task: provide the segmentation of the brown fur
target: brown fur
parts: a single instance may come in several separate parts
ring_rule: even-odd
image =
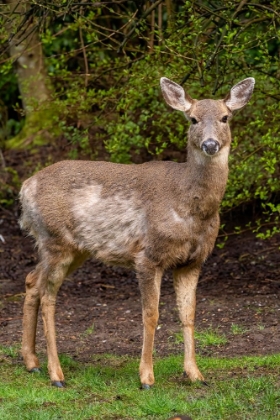
[[[137,273],[142,300],[144,331],[143,347],[140,368],[140,377],[142,385],[152,385],[154,381],[152,358],[154,335],[158,319],[158,307],[161,279],[164,269],[174,268],[174,284],[180,316],[183,326],[185,345],[185,356],[184,369],[191,380],[204,380],[196,365],[194,342],[195,295],[197,282],[201,266],[213,248],[219,227],[219,208],[225,189],[228,173],[228,156],[231,139],[229,125],[220,121],[226,115],[232,115],[226,101],[234,105],[233,110],[246,104],[252,91],[252,79],[245,79],[232,89],[227,101],[204,100],[200,101],[192,100],[179,85],[164,78],[161,82],[165,99],[174,108],[184,111],[188,119],[196,119],[197,123],[190,125],[187,162],[182,164],[171,162],[152,162],[139,165],[125,165],[102,162],[66,161],[49,166],[24,182],[20,195],[22,206],[21,226],[36,238],[40,260],[35,270],[27,276],[24,308],[23,355],[27,368],[31,370],[40,366],[34,351],[38,308],[41,303],[48,353],[48,367],[51,380],[58,386],[63,385],[64,378],[57,356],[54,319],[56,295],[64,278],[91,255],[107,263],[133,267]],[[218,148],[214,152],[209,149],[209,139]],[[238,96],[234,95],[237,86]]]

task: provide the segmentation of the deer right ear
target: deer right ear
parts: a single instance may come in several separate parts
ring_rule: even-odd
[[[182,87],[176,83],[165,77],[160,78],[160,83],[163,96],[168,105],[177,110],[185,112],[189,111],[194,101],[191,97],[187,95]]]
[[[245,79],[234,86],[232,88],[230,92],[227,96],[224,101],[227,107],[232,111],[238,110],[239,109],[245,106],[249,100],[253,92],[255,82],[254,78],[250,77]]]

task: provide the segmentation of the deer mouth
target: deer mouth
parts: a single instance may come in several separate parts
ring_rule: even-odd
[[[206,155],[211,156],[215,155],[220,149],[220,145],[219,142],[213,139],[208,139],[201,144],[201,148]]]

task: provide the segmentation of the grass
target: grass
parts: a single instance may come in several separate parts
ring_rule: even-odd
[[[225,336],[218,331],[211,328],[209,328],[205,330],[200,332],[200,331],[195,332],[195,338],[200,348],[205,348],[209,346],[218,346],[223,345],[227,343],[227,340]]]
[[[233,335],[241,335],[246,333],[247,331],[248,333],[248,329],[245,328],[236,324],[232,323],[231,326],[231,331]]]
[[[227,339],[225,335],[220,333],[217,329],[212,329],[214,328],[210,327],[202,331],[195,331],[195,339],[198,344],[199,348],[206,348],[210,346],[218,346],[223,345],[227,343]],[[176,344],[183,343],[183,332],[179,332],[175,334],[175,342]]]
[[[198,364],[207,379],[209,387],[199,383],[191,384],[182,378],[182,356],[172,356],[155,360],[156,385],[149,391],[140,390],[138,376],[138,360],[125,357],[117,357],[109,355],[99,356],[87,364],[77,362],[65,355],[61,355],[61,363],[67,379],[67,388],[61,390],[51,386],[44,364],[42,374],[28,374],[18,357],[17,349],[13,350],[1,347],[0,352],[0,419],[5,420],[22,419],[35,420],[56,419],[78,420],[82,419],[93,420],[108,420],[112,419],[133,420],[148,419],[167,420],[170,416],[181,413],[188,414],[195,420],[220,420],[235,419],[274,420],[280,417],[280,389],[279,385],[280,355],[260,357],[245,357],[232,359],[199,357]]]

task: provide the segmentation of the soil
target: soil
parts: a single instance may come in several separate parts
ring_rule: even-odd
[[[203,331],[210,329],[227,338],[226,344],[215,346],[202,346],[197,342],[197,354],[216,356],[262,355],[278,353],[280,346],[280,255],[279,251],[280,235],[265,241],[259,241],[251,232],[230,237],[222,249],[216,248],[203,267],[198,286],[197,299],[196,330]],[[142,321],[140,295],[134,271],[106,266],[97,261],[89,260],[70,277],[65,280],[58,294],[56,319],[58,350],[84,362],[90,361],[93,355],[107,353],[140,356],[142,341]],[[18,225],[18,210],[15,206],[11,211],[0,207],[0,233],[4,242],[0,239],[0,345],[5,346],[20,345],[22,330],[22,311],[24,296],[24,278],[35,267],[37,257],[32,238],[22,235]],[[155,341],[156,356],[178,353],[183,353],[183,346],[180,333],[181,328],[176,307],[171,273],[167,272],[163,277],[160,304],[160,318]],[[42,322],[40,318],[37,337],[37,351],[45,353],[45,340],[43,335]],[[30,168],[21,165],[18,171],[23,179]]]

